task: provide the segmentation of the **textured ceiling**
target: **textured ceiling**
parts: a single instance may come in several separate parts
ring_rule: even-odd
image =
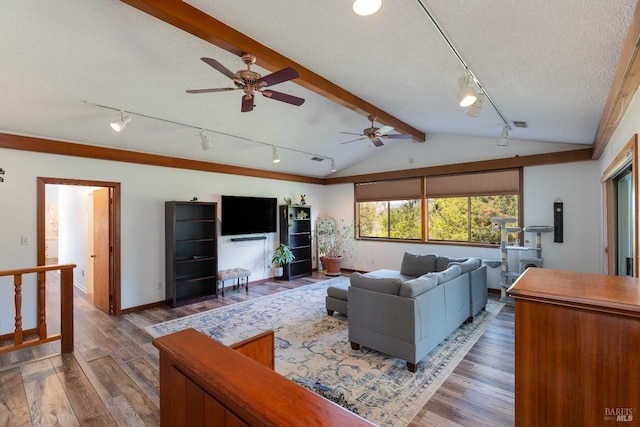
[[[230,80],[198,59],[212,57],[234,72],[245,67],[240,58],[117,0],[25,0],[4,2],[0,19],[0,131],[318,177],[329,176],[329,161],[311,162],[307,153],[335,159],[340,170],[399,145],[415,143],[407,140],[386,140],[384,147],[375,148],[365,140],[342,145],[352,137],[339,132],[361,132],[368,124],[367,118],[292,82],[281,83],[273,89],[307,99],[300,108],[257,95],[254,112],[240,113],[240,91],[191,95],[184,90],[230,86]],[[522,2],[511,0],[423,0],[507,119],[527,121],[529,128],[512,130],[511,139],[592,145],[635,5],[635,0],[577,0]],[[453,134],[498,138],[504,123],[487,102],[479,118],[471,118],[456,104],[457,80],[464,70],[415,0],[386,0],[379,13],[365,18],[351,13],[351,0],[312,2],[285,0],[267,3],[254,0],[217,1],[189,0],[192,5],[419,130],[428,134]],[[131,114],[133,120],[122,133],[112,132],[108,125],[118,112],[92,105],[99,104],[194,126],[184,127]],[[203,152],[197,132],[200,126],[220,133],[209,133],[215,148]],[[280,164],[271,163],[271,145],[282,147]],[[253,67],[263,75],[276,71]]]

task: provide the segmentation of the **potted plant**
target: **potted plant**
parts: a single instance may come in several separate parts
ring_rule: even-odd
[[[287,264],[295,260],[295,256],[288,246],[281,243],[275,250],[271,260],[274,267],[274,277],[281,277],[283,274],[283,267]]]
[[[334,218],[330,217],[322,217],[318,219],[316,226],[317,228],[316,238],[318,253],[326,275],[333,276],[339,276],[342,262],[344,258],[351,256],[351,243],[354,237],[354,231],[353,224],[342,221],[340,227]]]

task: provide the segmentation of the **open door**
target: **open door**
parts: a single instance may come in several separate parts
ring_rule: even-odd
[[[638,142],[636,133],[605,171],[602,180],[604,192],[605,230],[605,273],[612,275],[638,277],[638,239],[636,234],[638,229],[639,212],[637,192],[638,156]]]
[[[110,217],[110,210],[111,192],[109,188],[102,188],[93,191],[93,219],[92,223],[93,243],[93,247],[91,256],[93,264],[93,302],[96,307],[106,313],[113,314],[111,283],[110,277],[111,247],[109,231]]]
[[[104,193],[95,196],[94,205],[100,204],[101,216],[107,220],[93,220],[94,224],[103,224],[101,230],[97,233],[98,239],[104,241],[100,245],[102,249],[95,253],[94,245],[87,247],[87,252],[94,251],[91,255],[95,255],[94,275],[95,279],[93,284],[94,304],[100,309],[112,315],[122,315],[121,302],[121,270],[120,247],[121,238],[120,221],[121,184],[116,182],[81,180],[74,179],[37,177],[37,257],[38,265],[45,265],[46,256],[45,221],[47,217],[45,187],[50,184],[74,186],[101,187]],[[100,292],[99,302],[94,301],[98,292]]]

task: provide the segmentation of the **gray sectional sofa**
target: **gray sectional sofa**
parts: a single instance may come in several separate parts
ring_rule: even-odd
[[[486,266],[478,258],[462,259],[452,259],[434,254],[422,255],[406,252],[400,270],[379,270],[364,274],[356,273],[351,274],[348,292],[348,318],[349,338],[352,348],[356,350],[363,346],[406,360],[409,371],[415,372],[419,361],[463,323],[470,320],[485,307],[487,300]]]

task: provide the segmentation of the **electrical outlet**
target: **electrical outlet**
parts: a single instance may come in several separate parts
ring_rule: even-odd
[[[30,241],[29,236],[21,236],[21,245],[29,245],[30,243]]]

